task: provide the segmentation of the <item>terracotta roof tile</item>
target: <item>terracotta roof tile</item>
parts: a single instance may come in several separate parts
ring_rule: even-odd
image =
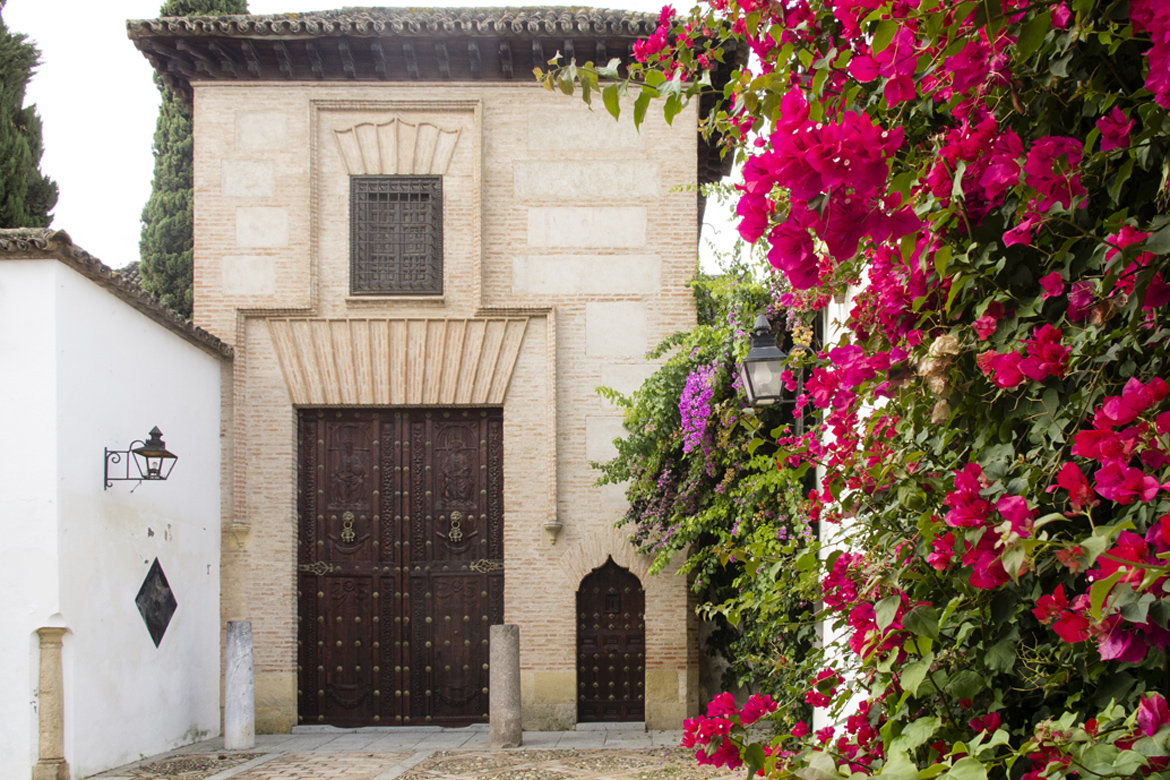
[[[296,37],[339,36],[438,36],[447,35],[496,37],[576,34],[646,36],[653,33],[657,24],[657,14],[579,7],[512,7],[508,8],[347,8],[338,10],[288,14],[167,17],[148,20],[128,20],[127,27],[130,38],[159,36]]]

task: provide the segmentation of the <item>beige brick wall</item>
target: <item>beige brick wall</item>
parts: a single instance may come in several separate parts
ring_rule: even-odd
[[[230,429],[225,431],[230,480],[224,509],[223,618],[253,621],[259,729],[282,732],[295,724],[296,654],[295,556],[296,518],[295,412],[266,318],[357,319],[524,317],[529,318],[504,401],[506,621],[520,625],[526,727],[571,728],[575,720],[575,594],[580,578],[612,556],[640,576],[647,591],[647,724],[674,728],[697,707],[697,665],[694,629],[684,578],[666,574],[650,577],[613,522],[622,511],[611,490],[604,501],[587,458],[606,454],[618,412],[593,391],[605,378],[633,382],[648,371],[643,353],[667,335],[694,324],[694,307],[685,283],[694,272],[697,235],[695,194],[671,190],[696,180],[694,114],[678,116],[672,128],[653,118],[638,132],[573,100],[527,84],[376,85],[199,83],[195,103],[196,322],[236,347]],[[444,294],[441,299],[361,298],[348,295],[348,175],[355,165],[353,148],[339,142],[338,132],[392,121],[434,125],[457,139],[444,174]],[[555,519],[564,526],[552,545],[543,525]]]

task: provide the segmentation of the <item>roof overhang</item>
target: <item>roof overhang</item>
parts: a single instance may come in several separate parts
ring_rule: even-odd
[[[534,67],[544,68],[558,52],[568,61],[605,63],[614,58],[629,62],[634,42],[655,32],[658,15],[596,8],[446,8],[412,9],[374,8],[259,16],[177,17],[127,21],[128,35],[170,88],[191,100],[193,83],[213,81],[322,82],[530,82]],[[716,181],[730,171],[732,159],[721,160],[716,145],[700,144],[698,166],[699,182]],[[733,57],[713,73],[715,84],[724,84],[741,57]],[[708,111],[714,98],[702,100],[699,111]]]

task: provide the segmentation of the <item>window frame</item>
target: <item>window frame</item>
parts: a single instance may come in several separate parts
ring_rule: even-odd
[[[441,175],[350,175],[350,230],[349,295],[358,297],[399,296],[424,298],[442,296],[444,267],[443,246],[443,196]],[[405,246],[412,237],[406,234],[411,224],[402,218],[410,212],[387,206],[385,211],[393,221],[379,223],[374,221],[370,205],[379,201],[387,203],[426,203],[421,211],[421,242],[426,245],[424,258],[420,253],[414,256],[416,266],[421,264],[424,279],[419,282],[402,281],[402,264]],[[380,248],[390,268],[379,268],[371,254]],[[389,235],[377,235],[378,229],[389,229]],[[370,195],[386,195],[386,199],[373,199]],[[382,285],[376,284],[378,277],[385,281]]]

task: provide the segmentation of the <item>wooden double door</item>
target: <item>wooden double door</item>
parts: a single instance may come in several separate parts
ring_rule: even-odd
[[[498,409],[393,409],[377,410],[303,410],[299,412],[298,589],[298,715],[300,722],[342,726],[427,724],[457,726],[488,720],[488,626],[503,623],[503,472],[502,411]]]

